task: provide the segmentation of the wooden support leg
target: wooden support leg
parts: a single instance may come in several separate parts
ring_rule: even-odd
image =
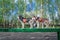
[[[60,32],[57,32],[57,34],[58,40],[60,40]]]

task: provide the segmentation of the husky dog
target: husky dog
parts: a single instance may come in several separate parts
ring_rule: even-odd
[[[47,27],[49,26],[49,20],[45,18],[41,18],[37,17],[37,28],[39,28],[39,24],[41,24],[43,29],[44,25]]]
[[[19,17],[18,15],[18,21],[21,22],[22,26],[22,28],[24,28],[25,24],[29,24],[31,29],[32,27],[33,29],[33,26],[34,20],[33,20],[30,18],[25,18],[20,15]]]

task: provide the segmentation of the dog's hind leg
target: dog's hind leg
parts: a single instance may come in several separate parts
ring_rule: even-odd
[[[44,28],[44,23],[42,23],[42,28]]]
[[[32,26],[33,22],[31,19],[29,22],[30,26],[30,28],[33,28],[33,24]]]

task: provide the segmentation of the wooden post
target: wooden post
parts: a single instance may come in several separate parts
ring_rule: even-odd
[[[60,40],[60,32],[57,32],[57,34],[58,40]]]

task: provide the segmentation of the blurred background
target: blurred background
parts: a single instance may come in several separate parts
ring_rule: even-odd
[[[22,15],[23,17],[30,18],[34,15],[34,16],[38,16],[38,15],[43,18],[48,18],[51,22],[52,20],[51,25],[55,24],[54,25],[55,27],[59,27],[60,25],[60,20],[59,22],[60,18],[60,0],[0,0],[0,28],[7,28],[11,26],[12,28],[16,27],[17,25],[17,27],[21,25],[20,24],[17,19],[18,14],[19,15]],[[10,25],[12,24],[13,26]]]
[[[38,16],[42,18],[48,18],[51,22],[52,20],[51,25],[55,24],[53,25],[57,28],[58,27],[59,29],[60,23],[60,0],[0,0],[0,28],[7,28],[12,27],[10,28],[15,28],[19,26],[21,26],[17,19],[18,14],[19,15],[22,15],[23,17],[30,18],[33,16]],[[50,32],[52,33],[48,32],[41,32],[43,33],[39,32],[27,32],[29,33],[23,32],[22,33],[20,32],[17,33],[17,32],[10,33],[12,32],[0,32],[0,40],[57,40],[57,33],[55,32]],[[12,25],[14,26],[11,26]]]

